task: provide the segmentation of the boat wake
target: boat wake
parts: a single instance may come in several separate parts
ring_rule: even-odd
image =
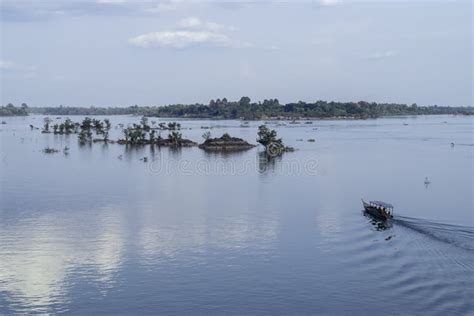
[[[394,224],[405,227],[441,242],[445,243],[470,251],[474,251],[474,227],[441,223],[428,220],[408,217],[398,216],[392,220]]]

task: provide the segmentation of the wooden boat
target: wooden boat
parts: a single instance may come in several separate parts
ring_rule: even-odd
[[[371,215],[383,221],[386,221],[392,218],[393,218],[393,211],[394,207],[391,204],[379,201],[371,201],[367,202],[362,199],[363,206],[366,212]]]

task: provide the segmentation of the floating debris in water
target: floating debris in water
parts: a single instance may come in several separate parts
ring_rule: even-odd
[[[429,177],[425,177],[424,184],[426,189],[427,187],[428,189],[429,184],[431,183],[428,178]]]
[[[306,141],[311,142],[315,142],[315,139],[309,139]]]
[[[48,154],[56,153],[60,151],[54,148],[47,147],[43,149],[42,152]]]

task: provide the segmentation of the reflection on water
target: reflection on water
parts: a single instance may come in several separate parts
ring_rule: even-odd
[[[375,228],[376,230],[380,231],[390,229],[392,226],[392,220],[386,221],[380,219],[367,212],[364,209],[363,214]]]
[[[61,309],[54,311],[64,311],[70,299],[67,292],[69,284],[68,274],[72,270],[81,269],[82,273],[89,273],[99,287],[104,290],[115,283],[113,275],[117,272],[121,261],[124,236],[121,227],[120,218],[112,214],[115,209],[101,209],[96,213],[85,213],[80,210],[76,210],[66,218],[54,214],[38,215],[15,224],[1,225],[0,234],[3,245],[0,249],[0,270],[1,288],[8,293],[13,303],[24,305],[25,311],[32,310],[43,313],[49,311],[49,305],[57,306]],[[96,227],[88,227],[94,221]]]
[[[439,117],[404,118],[410,125],[404,126],[396,119],[357,121],[315,121],[312,125],[275,126],[286,144],[299,150],[270,160],[257,148],[233,154],[208,153],[196,148],[171,149],[152,146],[122,146],[118,144],[79,146],[74,136],[43,135],[28,126],[43,120],[39,115],[25,118],[10,118],[0,131],[0,314],[28,313],[121,314],[157,313],[242,314],[276,313],[293,314],[367,314],[382,311],[392,314],[473,314],[474,244],[472,209],[472,146],[450,146],[451,142],[462,144],[472,143],[472,119],[465,117],[450,117],[450,124],[442,124]],[[236,121],[215,122],[181,121],[183,137],[201,142],[202,126],[210,126],[254,143],[259,122],[250,122],[245,129]],[[360,197],[391,201],[397,209],[389,230],[370,225],[373,219],[361,216]],[[69,154],[44,155],[41,150],[47,146],[60,149],[69,146]],[[113,116],[113,123],[131,124],[138,118]],[[427,174],[436,182],[427,190],[421,183]],[[317,138],[317,143],[296,142],[301,138]],[[120,137],[120,129],[112,129],[111,140]]]
[[[281,163],[282,157],[280,156],[275,156],[275,157],[267,155],[264,151],[258,153],[258,169],[261,174],[265,174],[269,171],[274,171],[277,167],[278,163]]]

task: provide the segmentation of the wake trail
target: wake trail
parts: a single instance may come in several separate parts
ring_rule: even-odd
[[[436,222],[428,220],[402,216],[397,216],[393,218],[393,223],[410,229],[441,242],[449,244],[468,251],[474,251],[474,227]]]

